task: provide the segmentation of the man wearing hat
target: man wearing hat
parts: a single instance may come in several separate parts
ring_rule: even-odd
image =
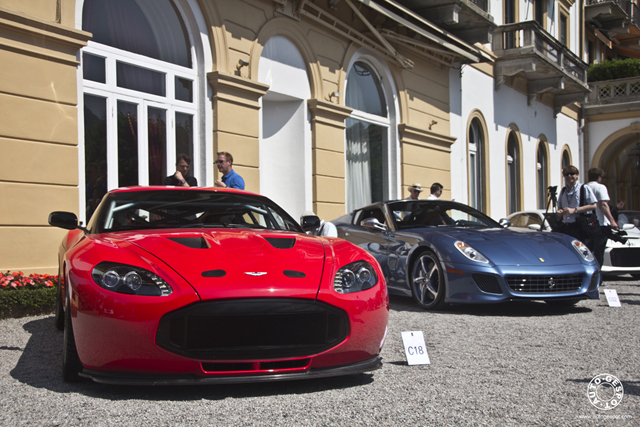
[[[406,200],[418,200],[420,194],[423,190],[421,188],[421,184],[417,183],[413,183],[409,188],[410,196],[405,199]]]

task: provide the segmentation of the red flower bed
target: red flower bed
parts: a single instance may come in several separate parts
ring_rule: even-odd
[[[28,276],[21,272],[12,272],[8,271],[5,273],[0,273],[0,289],[5,290],[18,290],[41,289],[51,288],[55,287],[58,279],[58,275],[38,274],[30,274]]]

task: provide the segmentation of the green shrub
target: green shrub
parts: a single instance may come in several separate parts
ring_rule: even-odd
[[[57,290],[56,285],[58,280],[58,276],[32,274],[27,276],[20,272],[16,272],[12,273],[8,271],[7,273],[0,273],[0,318],[11,317],[19,317],[27,315],[46,313],[54,310]]]
[[[588,72],[588,82],[592,83],[593,82],[626,78],[640,76],[640,59],[629,58],[624,60],[612,60],[590,65]]]

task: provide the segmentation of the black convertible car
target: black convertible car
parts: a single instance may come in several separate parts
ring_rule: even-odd
[[[450,201],[431,200],[377,202],[334,220],[339,236],[369,251],[380,262],[390,292],[410,296],[424,309],[437,309],[448,303],[490,303],[520,299],[543,300],[551,304],[572,305],[584,298],[599,299],[600,271],[593,255],[582,242],[560,233],[520,233],[506,229],[498,223],[480,212],[463,204]]]

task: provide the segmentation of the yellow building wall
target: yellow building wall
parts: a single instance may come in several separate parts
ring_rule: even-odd
[[[42,0],[26,1],[2,0],[0,4],[0,110],[0,151],[4,160],[0,173],[0,271],[22,271],[26,273],[57,273],[57,250],[65,231],[48,226],[48,214],[55,210],[78,211],[78,162],[77,147],[78,131],[76,53],[86,42],[89,35],[60,24],[63,20],[62,8],[75,7],[74,2],[59,2]]]
[[[54,210],[79,211],[78,156],[77,55],[91,35],[74,29],[76,6],[74,0],[0,0],[0,102],[0,148],[5,158],[18,159],[0,170],[0,270],[22,270],[26,272],[55,272],[57,268],[56,252],[64,231],[47,226],[47,215]],[[280,34],[292,38],[307,61],[312,97],[308,102],[312,124],[313,208],[322,218],[333,219],[345,213],[345,146],[344,121],[352,111],[344,105],[344,96],[328,97],[331,92],[345,93],[344,85],[348,64],[360,45],[340,32],[303,17],[298,20],[274,10],[276,3],[269,0],[198,0],[209,30],[213,68],[206,71],[213,102],[212,130],[213,134],[213,152],[228,151],[234,155],[234,169],[244,177],[247,190],[259,192],[259,101],[269,87],[256,81],[261,49],[271,35]],[[404,52],[414,63],[413,69],[404,69],[388,55],[378,54],[392,73],[397,94],[401,197],[406,197],[408,184],[419,181],[426,190],[435,180],[445,185],[445,196],[450,193],[450,154],[448,69],[427,59]],[[339,4],[339,10],[358,27],[357,18]],[[316,6],[333,13],[324,3],[314,2]],[[237,67],[240,60],[248,61],[251,66]],[[220,178],[214,167],[214,179]]]

